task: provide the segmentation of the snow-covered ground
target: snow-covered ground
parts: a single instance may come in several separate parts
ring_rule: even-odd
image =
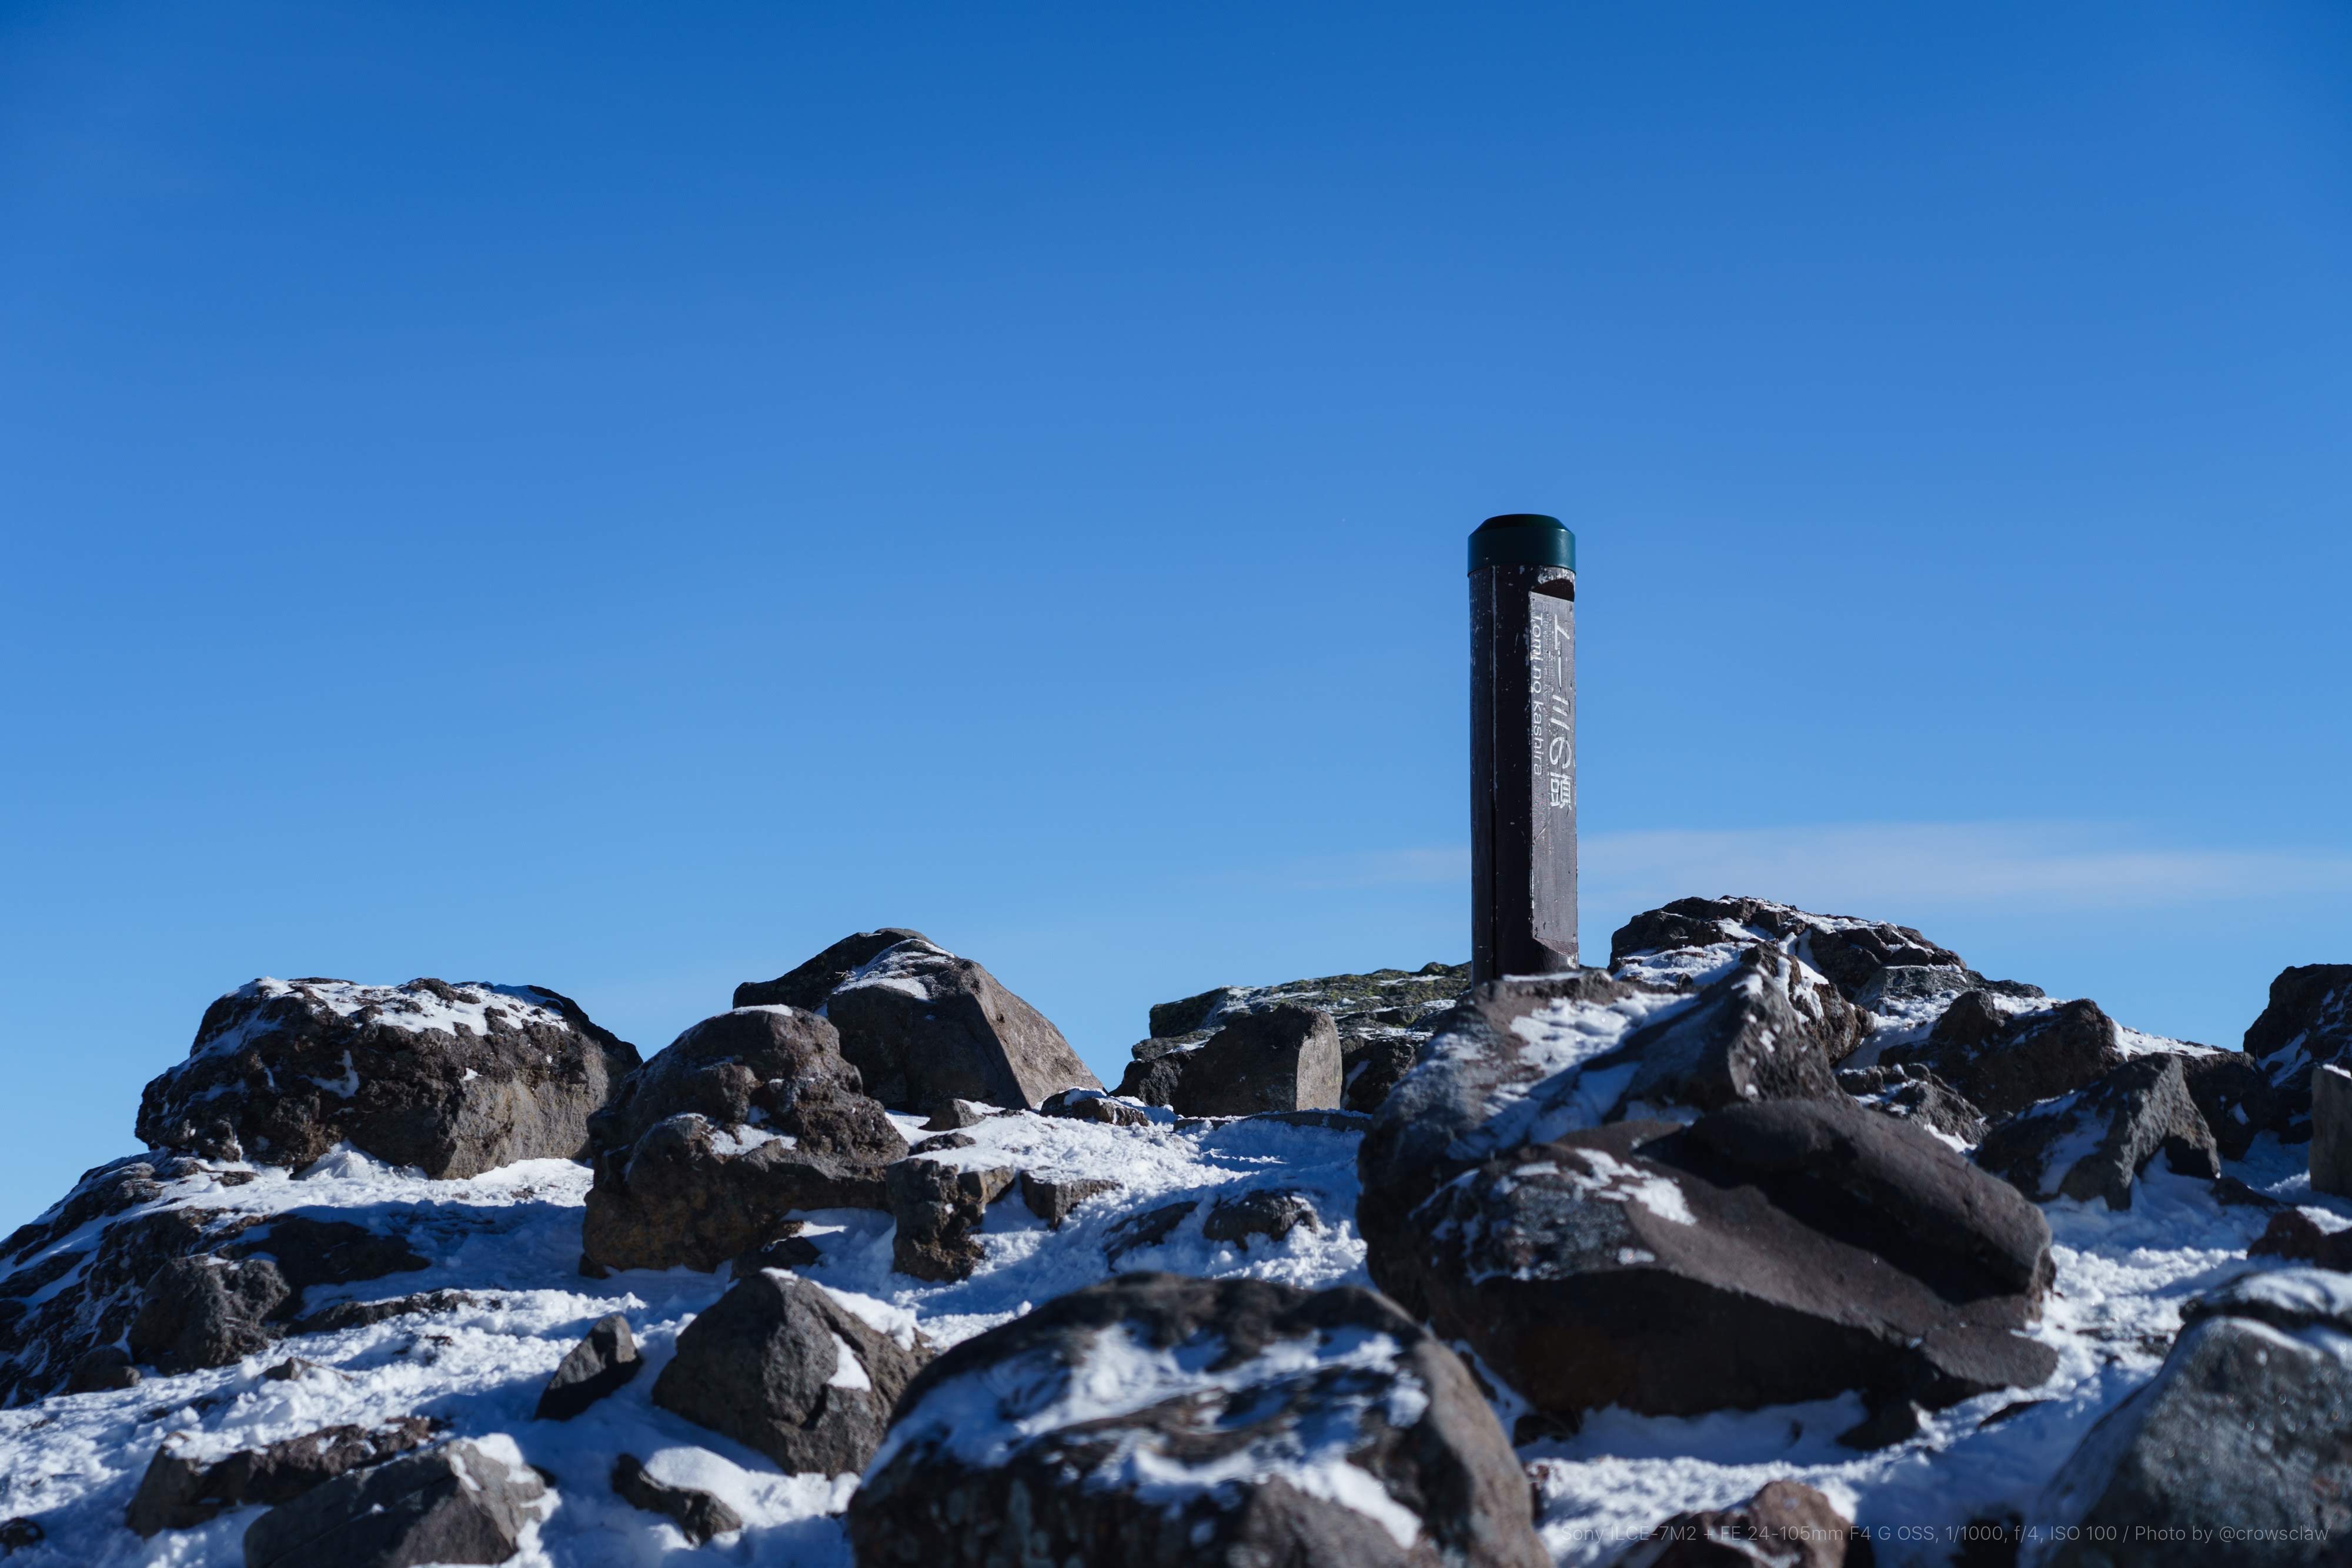
[[[846,1563],[838,1517],[856,1479],[782,1476],[758,1455],[652,1406],[649,1393],[682,1328],[725,1288],[724,1274],[633,1271],[592,1281],[576,1271],[586,1169],[560,1160],[526,1162],[464,1181],[431,1181],[341,1152],[299,1176],[260,1166],[240,1186],[201,1176],[175,1182],[150,1204],[319,1215],[398,1234],[433,1261],[429,1269],[309,1293],[306,1313],[339,1298],[377,1300],[447,1288],[470,1292],[474,1304],[339,1333],[294,1337],[241,1364],[0,1411],[0,1518],[37,1515],[47,1535],[9,1564],[237,1564],[251,1507],[144,1542],[123,1527],[123,1511],[152,1453],[169,1433],[205,1458],[345,1424],[416,1413],[555,1478],[555,1500],[519,1563]],[[2168,1174],[2158,1160],[2142,1178],[2128,1213],[2064,1200],[2047,1206],[2056,1240],[2057,1287],[2039,1333],[2060,1354],[2059,1371],[2043,1388],[1983,1397],[1931,1416],[1919,1437],[1873,1455],[1854,1455],[1832,1440],[1864,1414],[1857,1399],[1687,1420],[1598,1414],[1574,1437],[1528,1445],[1547,1542],[1561,1563],[1600,1562],[1674,1511],[1731,1503],[1780,1476],[1816,1485],[1880,1536],[1880,1561],[1942,1563],[1970,1520],[2024,1511],[2094,1419],[2155,1370],[2188,1297],[2254,1267],[2243,1255],[2267,1215],[2217,1203],[2212,1186]],[[1104,1244],[1121,1219],[1190,1197],[1203,1200],[1160,1244],[1128,1252],[1119,1266],[1212,1276],[1249,1275],[1312,1287],[1366,1281],[1362,1244],[1354,1228],[1356,1134],[1264,1120],[1123,1127],[1024,1113],[990,1118],[950,1160],[1014,1166],[1042,1178],[1104,1176],[1122,1184],[1051,1231],[1011,1195],[989,1212],[985,1262],[970,1281],[932,1286],[891,1271],[889,1218],[863,1210],[822,1214],[810,1232],[826,1256],[804,1271],[882,1330],[952,1343],[1107,1273]],[[648,1363],[635,1381],[568,1425],[531,1418],[543,1381],[596,1317],[625,1313]],[[691,1549],[673,1523],[625,1504],[606,1484],[614,1454],[639,1456],[660,1479],[715,1492],[747,1521],[743,1531]],[[1204,1240],[1200,1229],[1215,1197],[1276,1186],[1305,1194],[1322,1223],[1241,1247]],[[2308,1193],[2301,1150],[2264,1138],[2229,1171],[2257,1188],[2311,1208],[2329,1228],[2352,1224],[2352,1206]],[[289,1378],[265,1375],[295,1355],[317,1365]]]

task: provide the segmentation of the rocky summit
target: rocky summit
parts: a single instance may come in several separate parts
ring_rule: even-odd
[[[904,926],[861,931],[725,998],[648,1058],[541,986],[257,979],[222,998],[144,1091],[132,1134],[0,1246],[0,1554],[9,1565],[644,1564],[1445,1565],[2334,1563],[2352,1542],[2352,964],[2290,967],[2230,1048],[2160,1038],[2084,998],[1986,975],[1915,928],[1743,896],[1678,899],[1617,931],[1607,967],[1481,985],[1446,964],[1206,989],[1151,1007],[1110,1092],[1052,1022],[982,966]]]

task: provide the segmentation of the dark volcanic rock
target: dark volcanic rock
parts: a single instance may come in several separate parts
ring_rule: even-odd
[[[1246,1247],[1250,1236],[1261,1236],[1271,1241],[1279,1241],[1302,1224],[1311,1230],[1322,1229],[1322,1222],[1311,1201],[1304,1194],[1289,1188],[1260,1189],[1215,1200],[1202,1226],[1202,1238]]]
[[[2308,1263],[2337,1272],[2352,1271],[2352,1230],[2325,1230],[2299,1208],[2286,1207],[2273,1214],[2263,1235],[2248,1247],[2248,1258],[2271,1257]]]
[[[1925,1042],[1887,1051],[1881,1059],[1889,1065],[1913,1061],[1932,1071],[1994,1120],[2006,1119],[2037,1102],[2078,1091],[2125,1060],[2116,1023],[2093,1001],[2079,998],[2040,1010],[2014,1013],[1999,1006],[1992,992],[1980,988],[1965,994],[1940,1018]]]
[[[401,1568],[425,1563],[501,1563],[513,1555],[545,1488],[529,1469],[513,1469],[468,1443],[461,1441],[337,1477],[261,1515],[243,1537],[246,1568],[308,1568],[331,1563],[337,1568]]]
[[[599,1145],[583,1228],[583,1257],[595,1267],[713,1268],[771,1238],[792,1209],[887,1206],[882,1169],[908,1152],[905,1140],[838,1049],[838,1036],[827,1019],[784,1005],[761,1005],[719,1015],[692,1026],[625,1082],[593,1128]]]
[[[2313,1070],[2316,1064],[2332,1063],[2352,1067],[2352,965],[2316,965],[2288,967],[2273,981],[2266,1008],[2243,1036],[2244,1053],[2258,1060],[2281,1095],[2276,1113],[2285,1124],[2289,1141],[2308,1134]]]
[[[1685,898],[1637,915],[1612,935],[1610,963],[1613,970],[1637,956],[1720,945],[1791,945],[1794,956],[1827,977],[1850,1000],[1889,967],[1932,967],[1966,970],[1959,956],[1930,942],[1915,929],[1849,917],[1813,915],[1780,903],[1749,897],[1698,898]]]
[[[877,1102],[866,1092],[859,1071],[842,1055],[838,1033],[827,1019],[783,1006],[758,1006],[717,1015],[691,1026],[618,1087],[611,1106],[593,1125],[600,1150],[625,1149],[665,1120],[692,1113],[722,1128],[751,1125],[791,1136],[803,1153],[878,1166],[905,1155],[906,1142]]]
[[[1151,1124],[1152,1117],[1140,1106],[1130,1104],[1097,1090],[1072,1089],[1052,1095],[1037,1108],[1042,1114],[1072,1119],[1091,1121],[1112,1125],[1144,1126]]]
[[[890,1207],[896,1224],[893,1244],[893,1268],[919,1279],[942,1281],[967,1279],[984,1255],[978,1234],[988,1206],[1013,1187],[1016,1173],[1008,1167],[963,1167],[940,1158],[911,1157],[889,1166],[887,1175]]]
[[[1978,1163],[2033,1199],[2103,1197],[2113,1209],[2130,1207],[2134,1178],[2159,1151],[2173,1171],[2210,1180],[2221,1174],[2214,1141],[2188,1091],[2181,1057],[2156,1053],[2125,1061],[2081,1090],[2036,1105],[1991,1131],[1977,1152]]]
[[[1832,1063],[1857,1044],[1860,1033],[1852,1007],[1815,977],[1808,984],[1801,969],[1775,947],[1749,946],[1733,970],[1701,991],[1695,1003],[1633,1030],[1616,1050],[1594,1060],[1586,1071],[1601,1072],[1621,1064],[1632,1065],[1632,1077],[1619,1100],[1618,1115],[1633,1107],[1681,1105],[1706,1111],[1748,1102],[1787,1099],[1840,1100],[1846,1097],[1833,1076]]]
[[[1543,1568],[1549,1563],[1529,1522],[1529,1496],[1516,1458],[1466,1370],[1452,1352],[1377,1294],[1347,1286],[1313,1294],[1257,1280],[1203,1281],[1150,1274],[1124,1276],[1065,1295],[947,1352],[916,1379],[899,1403],[887,1443],[851,1500],[846,1525],[859,1564],[1134,1563],[1280,1563],[1288,1568]]]
[[[466,1291],[446,1289],[375,1301],[338,1302],[295,1321],[287,1331],[294,1335],[341,1332],[354,1328],[365,1327],[403,1316],[445,1312],[478,1305],[497,1305],[497,1298],[483,1298]]]
[[[1745,1501],[1728,1508],[1676,1514],[1657,1527],[1649,1537],[1616,1561],[1612,1568],[1751,1568],[1766,1563],[1780,1568],[1868,1568],[1875,1560],[1869,1532],[1856,1531],[1821,1492],[1795,1481],[1776,1479]]]
[[[1901,1119],[1911,1120],[1932,1130],[1973,1145],[1982,1140],[1988,1128],[1987,1119],[1973,1104],[1927,1068],[1909,1063],[1840,1071],[1836,1076],[1839,1086],[1868,1107]]]
[[[1420,1045],[1469,988],[1469,966],[1431,963],[1415,971],[1391,969],[1306,979],[1263,987],[1225,987],[1150,1009],[1151,1037],[1137,1044],[1119,1092],[1155,1104],[1171,1103],[1178,1073],[1150,1071],[1154,1061],[1197,1045],[1236,1019],[1284,1006],[1308,1006],[1332,1018],[1340,1040],[1342,1085],[1340,1105],[1369,1113],[1412,1067]]]
[[[174,1259],[162,1265],[145,1285],[143,1304],[129,1329],[128,1347],[137,1359],[173,1371],[227,1365],[267,1347],[270,1339],[261,1323],[289,1298],[289,1291],[275,1263],[262,1259],[236,1264],[209,1254]]]
[[[205,1014],[188,1059],[145,1086],[136,1134],[151,1145],[295,1167],[310,1164],[342,1141],[388,1164],[417,1166],[433,1177],[463,1177],[523,1159],[580,1156],[587,1150],[587,1119],[603,1106],[612,1085],[638,1063],[635,1049],[597,1026],[570,999],[542,988],[416,980],[397,988],[356,986],[344,981],[262,979],[217,999]]]
[[[69,1373],[65,1391],[75,1394],[117,1390],[136,1386],[143,1378],[127,1351],[119,1346],[106,1345],[91,1350],[75,1360]]]
[[[402,1238],[373,1231],[348,1221],[325,1219],[296,1213],[274,1215],[266,1224],[247,1231],[224,1252],[230,1257],[269,1256],[295,1296],[314,1286],[359,1282],[427,1267],[429,1260],[413,1250]]]
[[[1182,1200],[1124,1217],[1108,1228],[1104,1239],[1106,1264],[1114,1268],[1129,1253],[1161,1245],[1199,1206],[1198,1200]]]
[[[919,1110],[956,1098],[1010,1107],[1033,1108],[1060,1090],[1101,1087],[1055,1026],[978,965],[919,938],[908,938],[887,949],[842,982],[826,998],[826,1014],[840,1031],[843,1054],[862,1071],[868,1092],[887,1105]]]
[[[604,1269],[687,1267],[709,1270],[769,1239],[793,1210],[850,1207],[880,1209],[889,1207],[883,1168],[871,1163],[801,1151],[788,1136],[763,1135],[759,1129],[719,1129],[699,1115],[686,1113],[658,1123],[630,1148],[600,1154],[583,1218],[583,1249],[586,1260]]]
[[[669,1485],[653,1478],[635,1456],[624,1453],[616,1458],[610,1479],[613,1490],[634,1507],[667,1517],[677,1523],[690,1545],[699,1545],[715,1536],[740,1530],[744,1521],[725,1502],[705,1490]]]
[[[202,1524],[226,1510],[255,1503],[275,1505],[288,1502],[330,1479],[415,1448],[430,1437],[434,1427],[425,1417],[411,1416],[396,1418],[373,1428],[341,1425],[210,1461],[190,1458],[169,1437],[156,1450],[126,1511],[126,1526],[143,1538]]]
[[[1184,1116],[1227,1116],[1339,1106],[1342,1084],[1340,1044],[1336,1027],[1327,1014],[1301,1004],[1286,1004],[1239,1016],[1200,1046],[1148,1063],[1147,1073],[1170,1073],[1166,1103]]]
[[[2261,1063],[2239,1052],[2218,1051],[2211,1054],[2183,1058],[2182,1065],[2188,1090],[2224,1159],[2242,1159],[2260,1133],[2286,1134],[2294,1118],[2287,1095],[2270,1081]]]
[[[889,948],[908,940],[929,943],[923,934],[910,929],[887,927],[852,935],[833,945],[772,982],[745,982],[735,988],[731,1006],[740,1009],[779,1003],[812,1013],[823,1008],[834,988]]]
[[[2311,1080],[2311,1128],[2308,1161],[2309,1181],[2315,1191],[2338,1196],[2352,1196],[2352,1072],[2333,1062],[2315,1065]]]
[[[2094,1425],[2042,1498],[2028,1532],[2054,1544],[2039,1561],[2052,1568],[2100,1568],[2124,1561],[2141,1568],[2234,1568],[2238,1565],[2339,1564],[2352,1516],[2352,1361],[2344,1349],[2352,1328],[2352,1279],[2321,1270],[2291,1270],[2244,1277],[2188,1305],[2183,1328],[2157,1375]]]
[[[844,1308],[821,1288],[792,1275],[761,1271],[739,1281],[679,1334],[676,1356],[656,1380],[652,1398],[666,1409],[762,1452],[785,1471],[830,1475],[862,1469],[878,1444],[889,1412],[917,1370],[917,1356]]]
[[[1564,1419],[1611,1403],[1644,1414],[1678,1415],[1799,1402],[1858,1389],[1875,1406],[1906,1398],[1937,1408],[1982,1391],[2039,1384],[2055,1364],[2053,1352],[2014,1333],[2032,1322],[2051,1275],[2048,1226],[2035,1207],[1926,1133],[1848,1103],[1787,1101],[1727,1107],[1690,1125],[1627,1122],[1513,1148],[1487,1159],[1369,1239],[1374,1278],[1399,1281],[1426,1302],[1434,1331],[1466,1343],[1539,1410]]]
[[[1032,1214],[1056,1230],[1077,1207],[1092,1197],[1120,1190],[1122,1184],[1111,1179],[1085,1177],[1052,1179],[1041,1178],[1023,1171],[1018,1184],[1021,1199]]]
[[[19,1516],[0,1521],[0,1557],[43,1543],[47,1531],[36,1519]]]
[[[533,1416],[537,1419],[570,1420],[634,1379],[644,1366],[625,1316],[614,1312],[596,1321],[583,1339],[565,1355],[543,1389]]]

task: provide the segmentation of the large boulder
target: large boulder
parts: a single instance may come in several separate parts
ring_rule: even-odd
[[[489,1564],[504,1563],[520,1550],[522,1534],[536,1515],[546,1489],[529,1468],[510,1466],[470,1443],[460,1441],[336,1477],[264,1513],[243,1536],[246,1568],[400,1568],[426,1563]]]
[[[1996,1121],[2014,1114],[2038,1102],[2075,1092],[2126,1060],[2116,1024],[2093,1000],[2078,999],[2044,1007],[2020,1007],[2012,1000],[1983,988],[1961,995],[1937,1022],[1925,1041],[1885,1051],[1881,1060],[1887,1063],[1916,1063],[1929,1069]]]
[[[371,987],[328,979],[279,980],[265,977],[217,999],[205,1013],[188,1059],[147,1083],[135,1131],[151,1146],[294,1167],[309,1165],[343,1141],[373,1157],[439,1177],[467,1177],[520,1159],[581,1157],[588,1146],[587,1119],[603,1106],[613,1085],[639,1062],[635,1050],[593,1023],[573,1001],[544,988],[418,979],[398,987]]]
[[[925,1564],[1263,1563],[1298,1568],[1543,1568],[1549,1561],[1531,1526],[1527,1481],[1492,1413],[1460,1359],[1391,1302],[1356,1287],[1311,1293],[1269,1281],[1133,1274],[1084,1288],[954,1347],[923,1371],[898,1403],[888,1438],[851,1500],[846,1524],[859,1568],[912,1568]]]
[[[868,1092],[887,1105],[920,1111],[957,1099],[1032,1110],[1059,1090],[1103,1087],[1053,1024],[978,965],[912,936],[885,949],[844,979],[826,997],[824,1012],[840,1032],[842,1053],[862,1072]]]
[[[679,1334],[675,1355],[656,1380],[651,1397],[657,1406],[761,1452],[786,1472],[832,1475],[861,1469],[880,1441],[892,1408],[919,1368],[918,1355],[842,1306],[822,1288],[785,1272],[761,1270],[740,1280]]]
[[[2027,1562],[2038,1568],[2217,1568],[2342,1563],[2352,1509],[2352,1277],[2316,1270],[2289,1270],[2243,1277],[2183,1308],[2184,1328],[2155,1376],[2093,1426],[2045,1491],[2026,1531]]]
[[[2134,1183],[2140,1171],[2160,1152],[2174,1172],[2211,1181],[2221,1174],[2215,1141],[2189,1091],[2181,1057],[2158,1052],[2125,1061],[2078,1091],[2036,1105],[1990,1132],[1978,1151],[1978,1163],[2038,1202],[2062,1197],[2081,1199],[2103,1198],[2113,1210],[2130,1207]]]
[[[142,1308],[129,1327],[128,1346],[134,1358],[173,1372],[228,1365],[268,1347],[269,1337],[262,1323],[289,1301],[289,1290],[274,1262],[264,1259],[235,1263],[213,1254],[174,1258],[162,1264],[145,1285]]]
[[[2247,1030],[2242,1042],[2245,1054],[2259,1061],[2282,1094],[2281,1119],[2289,1140],[2308,1136],[2314,1067],[2321,1063],[2352,1066],[2352,965],[2291,966],[2272,982],[2266,1007]]]
[[[738,1009],[779,1003],[811,1012],[823,1009],[834,989],[887,949],[908,939],[929,944],[922,933],[909,929],[887,927],[850,935],[775,979],[764,982],[745,982],[736,987],[731,1005]]]
[[[2335,1063],[2317,1064],[2312,1078],[2312,1134],[2308,1161],[2309,1182],[2314,1191],[2336,1196],[2352,1197],[2352,1072]]]
[[[841,1053],[834,1025],[814,1014],[780,1004],[738,1009],[695,1024],[625,1081],[593,1128],[599,1145],[583,1228],[583,1256],[597,1269],[689,1267],[709,1270],[772,1239],[793,1209],[887,1207],[883,1169],[908,1152],[905,1139]]]
[[[1491,1123],[1417,1173],[1402,1156],[1411,1140],[1386,1116],[1363,1145],[1360,1217],[1374,1281],[1421,1308],[1436,1333],[1465,1342],[1538,1410],[1567,1420],[1612,1403],[1643,1414],[1682,1415],[1810,1400],[1857,1389],[1874,1405],[1945,1406],[1983,1391],[2039,1384],[2055,1364],[2053,1352],[2017,1333],[2033,1322],[2052,1274],[2047,1223],[2034,1207],[1925,1131],[1847,1102],[1790,1100],[1728,1105],[1689,1124],[1627,1121],[1546,1137],[1496,1138]]]
[[[1018,1173],[1011,1167],[963,1164],[950,1157],[913,1156],[892,1165],[886,1175],[894,1221],[893,1266],[898,1271],[928,1281],[941,1282],[969,1278],[984,1255],[979,1234],[988,1207],[1013,1188]]]
[[[1913,928],[1845,916],[1814,915],[1778,902],[1749,897],[1685,898],[1634,916],[1612,936],[1611,968],[1620,969],[1637,957],[1728,945],[1780,946],[1831,981],[1850,1001],[1891,968],[1929,968],[1966,972],[1959,956],[1931,942]]]
[[[1295,1002],[1238,1015],[1202,1044],[1133,1065],[1120,1090],[1150,1103],[1168,1104],[1184,1116],[1246,1115],[1268,1112],[1340,1108],[1343,1085],[1341,1045],[1336,1025],[1326,1012]]]
[[[1413,1063],[1419,1048],[1469,988],[1469,966],[1430,963],[1414,971],[1389,968],[1255,987],[1223,987],[1150,1009],[1150,1037],[1135,1045],[1121,1093],[1137,1092],[1126,1085],[1152,1085],[1158,1096],[1149,1103],[1169,1103],[1173,1074],[1150,1075],[1152,1061],[1201,1044],[1239,1018],[1281,1007],[1307,1006],[1331,1018],[1340,1041],[1343,1108],[1368,1113],[1376,1108]]]
[[[1858,1045],[1863,1034],[1854,1009],[1814,972],[1773,946],[1744,947],[1728,973],[1706,987],[1692,1007],[1673,1011],[1633,1031],[1612,1051],[1593,1060],[1585,1070],[1597,1075],[1622,1066],[1631,1073],[1612,1112],[1618,1116],[1671,1105],[1709,1110],[1747,1102],[1784,1099],[1841,1100],[1845,1097],[1833,1074],[1833,1065]]]
[[[372,1428],[342,1424],[209,1460],[195,1457],[177,1432],[159,1445],[126,1511],[126,1526],[144,1539],[165,1530],[194,1529],[228,1510],[250,1504],[275,1505],[289,1501],[328,1480],[415,1448],[432,1435],[433,1423],[422,1416],[394,1417]]]

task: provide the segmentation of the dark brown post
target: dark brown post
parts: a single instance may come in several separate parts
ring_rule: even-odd
[[[1555,517],[1515,513],[1489,518],[1470,536],[1472,685],[1473,979],[1572,971],[1578,966],[1574,721],[1574,538]]]

